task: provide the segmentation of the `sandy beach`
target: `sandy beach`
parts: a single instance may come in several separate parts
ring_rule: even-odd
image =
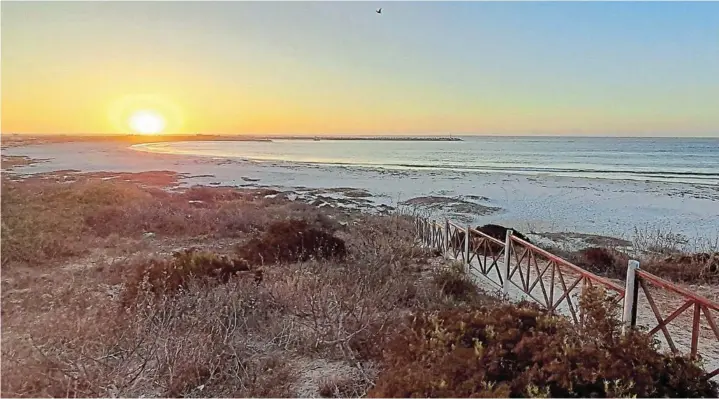
[[[136,172],[170,170],[181,174],[180,186],[203,185],[272,188],[292,197],[322,206],[379,211],[393,209],[399,206],[415,207],[425,210],[437,218],[447,217],[460,223],[474,225],[489,223],[508,225],[529,233],[536,239],[557,240],[557,233],[581,233],[562,235],[563,245],[582,245],[584,235],[607,236],[632,241],[672,236],[689,248],[701,249],[714,245],[719,237],[719,187],[672,182],[652,182],[493,173],[475,173],[440,170],[390,170],[379,168],[269,161],[264,162],[218,157],[151,153],[125,143],[109,142],[77,142],[28,145],[3,149],[3,156],[25,156],[40,162],[15,167],[13,171],[20,175],[27,175],[61,171],[70,177],[75,172]]]

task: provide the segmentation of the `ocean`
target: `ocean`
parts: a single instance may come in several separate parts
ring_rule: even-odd
[[[222,185],[242,187],[266,187],[297,193],[314,201],[312,192],[322,192],[324,197],[341,195],[325,189],[346,188],[365,190],[372,195],[363,206],[395,206],[406,200],[432,196],[467,201],[500,210],[491,213],[454,211],[449,207],[431,208],[437,218],[447,217],[473,226],[490,223],[519,227],[521,231],[578,232],[631,238],[637,230],[671,232],[691,239],[715,241],[719,234],[719,139],[467,137],[462,142],[307,140],[279,140],[271,142],[250,142],[246,141],[154,143],[129,147],[123,142],[93,142],[42,144],[4,149],[3,155],[25,156],[46,161],[15,169],[17,173],[29,174],[73,170],[88,172],[133,172],[171,170],[182,174],[182,185]]]
[[[230,141],[222,142],[176,142],[141,144],[133,147],[144,151],[224,158],[242,159],[250,161],[334,165],[364,168],[460,171],[465,172],[561,176],[567,177],[683,183],[698,185],[719,185],[719,139],[705,138],[597,138],[562,137],[463,137],[463,141],[358,141],[336,140],[276,140],[269,142]]]

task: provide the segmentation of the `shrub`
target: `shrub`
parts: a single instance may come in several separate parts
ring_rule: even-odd
[[[60,184],[51,179],[58,176],[37,176],[18,183],[3,176],[1,187],[2,191],[2,264],[46,265],[53,261],[82,254],[103,241],[97,239],[115,236],[139,239],[144,232],[154,232],[158,238],[171,237],[236,237],[262,230],[273,221],[279,219],[306,219],[311,227],[328,232],[336,231],[338,223],[320,210],[304,204],[275,199],[271,200],[264,199],[262,190],[243,190],[227,188],[196,187],[180,192],[170,192],[140,184],[122,180],[153,180],[153,174],[76,174],[71,175],[75,180]],[[114,177],[111,181],[100,179]]]
[[[488,225],[479,226],[475,229],[481,232],[501,241],[504,242],[506,238],[506,234],[507,230],[512,230],[514,236],[526,242],[531,243],[530,239],[520,232],[514,229],[498,225],[490,224],[486,224]]]
[[[227,187],[192,186],[186,190],[181,194],[181,198],[190,201],[217,202],[222,202],[247,199],[248,195],[236,189]]]
[[[626,274],[627,264],[629,257],[622,252],[610,249],[598,247],[591,247],[580,250],[570,256],[573,263],[593,273],[610,277],[622,279]]]
[[[719,282],[719,253],[695,253],[693,254],[677,254],[666,256],[650,255],[641,260],[640,264],[642,269],[670,281],[685,283],[701,283],[714,284]],[[619,251],[611,249],[598,247],[593,247],[566,254],[569,260],[584,269],[593,273],[619,279],[625,278],[629,256]]]
[[[436,312],[422,312],[411,317],[403,328],[385,348],[383,360],[384,367],[375,386],[369,393],[369,397],[519,397],[536,396],[559,397],[617,397],[631,395],[642,397],[716,397],[719,392],[715,383],[708,381],[702,368],[685,358],[660,354],[651,338],[638,332],[623,337],[609,302],[596,303],[596,299],[584,297],[582,303],[585,313],[583,326],[573,326],[566,318],[549,314],[532,305],[507,305],[469,310],[453,309]]]
[[[483,254],[490,255],[495,255],[501,252],[504,246],[493,242],[488,242],[486,248],[482,245],[483,237],[476,234],[472,236],[471,244],[473,251]],[[503,226],[491,224],[481,226],[477,226],[475,230],[479,231],[502,242],[504,242],[506,238],[506,231],[512,229]],[[450,240],[450,247],[460,250],[464,250],[464,242],[466,233],[463,231],[458,231]],[[526,242],[531,243],[530,239],[520,232],[513,230],[513,235],[518,238]]]
[[[174,253],[171,259],[150,259],[134,266],[131,276],[126,282],[122,298],[123,307],[129,307],[134,305],[138,296],[144,292],[148,292],[158,296],[171,294],[181,288],[186,288],[192,279],[199,278],[208,278],[220,282],[226,283],[230,277],[239,273],[252,274],[256,282],[260,282],[262,278],[262,271],[258,269],[252,269],[248,262],[240,258],[231,259],[226,256],[218,256],[210,253],[197,251],[196,249],[186,249],[186,250]]]
[[[87,248],[78,240],[82,233],[82,221],[77,215],[76,208],[80,206],[75,204],[72,208],[60,207],[55,208],[46,206],[42,201],[57,194],[62,188],[53,187],[45,192],[33,184],[22,182],[15,182],[3,177],[1,186],[2,228],[0,229],[2,245],[2,266],[13,263],[37,264],[50,259],[74,256],[83,253]]]
[[[455,266],[447,269],[443,269],[435,273],[434,278],[434,282],[443,294],[458,302],[465,302],[469,303],[479,298],[479,289],[469,276],[464,273],[460,264],[459,268]]]
[[[715,284],[719,283],[719,252],[712,253],[703,253],[672,255],[662,258],[650,258],[646,259],[641,262],[641,267],[646,270],[658,276],[669,280],[690,283],[694,283],[701,282],[711,284]]]
[[[251,264],[256,265],[280,263],[289,263],[308,260],[312,258],[319,259],[340,259],[346,257],[347,251],[343,240],[323,231],[310,227],[306,221],[295,219],[273,222],[260,238],[254,238],[245,244],[237,248],[238,255]]]

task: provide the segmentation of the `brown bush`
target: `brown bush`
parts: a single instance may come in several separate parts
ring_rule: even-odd
[[[135,305],[138,295],[147,292],[160,296],[171,294],[181,288],[186,288],[193,279],[199,279],[208,278],[225,284],[231,276],[241,274],[252,275],[256,282],[260,282],[263,276],[261,269],[253,269],[246,260],[239,258],[231,259],[226,256],[218,256],[210,253],[197,251],[196,249],[186,249],[186,250],[174,253],[171,259],[151,259],[133,266],[130,276],[125,283],[122,299],[122,306],[129,307]]]
[[[261,231],[275,219],[304,219],[313,227],[330,232],[337,229],[338,223],[319,210],[306,204],[264,199],[261,190],[242,190],[227,188],[195,187],[184,191],[170,192],[128,181],[106,180],[81,174],[72,174],[78,180],[60,184],[42,176],[20,182],[13,181],[3,176],[1,187],[2,215],[2,264],[46,265],[53,261],[83,254],[110,236],[139,239],[145,231],[155,233],[156,237],[236,237]],[[189,201],[203,201],[201,206]],[[139,173],[137,178],[148,177]]]
[[[252,199],[252,197],[234,188],[226,187],[193,186],[181,193],[181,198],[188,201],[201,201],[210,203],[213,202],[222,202],[238,200]]]
[[[590,247],[576,252],[570,255],[570,260],[578,266],[593,273],[613,278],[621,279],[625,278],[629,256],[621,252],[616,250],[598,247]]]
[[[716,384],[708,380],[704,371],[686,358],[660,354],[651,338],[641,332],[622,337],[617,319],[611,318],[611,306],[590,306],[584,300],[585,325],[575,327],[565,318],[548,314],[535,306],[508,305],[470,310],[454,309],[414,315],[384,350],[384,368],[368,397],[620,397],[631,395],[642,397],[716,397],[719,392]]]
[[[437,286],[442,294],[446,295],[455,301],[459,302],[472,303],[480,298],[479,287],[472,281],[470,276],[466,275],[462,270],[460,264],[459,269],[457,266],[439,271],[434,276],[434,282]]]
[[[310,227],[305,220],[290,220],[273,222],[267,229],[260,238],[254,238],[237,249],[239,256],[254,265],[281,263],[288,263],[308,260],[312,258],[319,259],[342,259],[348,254],[343,240],[323,231]]]
[[[513,230],[513,235],[531,244],[531,240],[521,233],[510,228],[498,225],[490,224],[482,226],[477,226],[475,230],[479,231],[502,242],[505,242],[507,230]],[[472,250],[483,255],[495,255],[501,252],[504,246],[493,242],[489,242],[485,251],[485,247],[482,244],[483,239],[478,235],[474,235],[470,244],[472,246]],[[464,241],[466,233],[463,231],[458,231],[450,240],[450,247],[455,249],[464,250]]]
[[[677,254],[661,257],[655,255],[646,257],[640,261],[640,267],[648,272],[670,281],[682,283],[697,283],[714,284],[719,283],[719,253],[697,253],[693,254]],[[596,274],[618,279],[624,279],[626,275],[627,264],[629,259],[629,255],[617,250],[598,247],[591,247],[574,252],[570,252],[565,255],[568,260],[584,269]]]
[[[458,231],[456,232],[450,236],[449,243],[449,247],[455,250],[463,251],[464,249],[464,244],[466,233],[463,231]]]
[[[526,242],[531,243],[530,239],[520,232],[512,228],[505,227],[500,225],[488,224],[481,226],[479,226],[475,229],[494,238],[503,242],[506,240],[506,234],[507,230],[512,230],[514,236]]]
[[[641,261],[640,265],[642,269],[646,270],[651,273],[671,281],[687,283],[700,283],[715,284],[719,283],[719,252],[713,253],[704,253],[672,255],[662,258],[650,257]]]
[[[51,259],[78,255],[86,251],[86,247],[79,241],[83,231],[82,220],[77,209],[83,205],[74,202],[71,206],[47,206],[54,203],[54,198],[61,197],[62,188],[55,185],[44,190],[37,184],[11,181],[3,176],[1,188],[2,226],[0,230],[2,245],[2,266],[13,263],[35,264]]]

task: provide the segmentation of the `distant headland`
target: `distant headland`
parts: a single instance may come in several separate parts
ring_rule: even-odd
[[[444,137],[414,136],[318,136],[311,138],[304,136],[291,136],[289,137],[273,137],[273,139],[290,140],[305,140],[312,139],[316,141],[330,140],[337,141],[464,141],[460,138],[456,137]]]
[[[117,135],[84,134],[82,135],[64,134],[40,135],[22,134],[2,134],[2,148],[38,144],[73,142],[125,142],[136,144],[163,142],[194,141],[236,141],[269,142],[276,140],[307,140],[322,141],[326,140],[347,141],[391,141],[460,142],[465,140],[459,137],[449,136],[316,136],[302,135],[285,136],[271,135],[266,136],[219,134],[168,134],[146,135],[133,134]]]

